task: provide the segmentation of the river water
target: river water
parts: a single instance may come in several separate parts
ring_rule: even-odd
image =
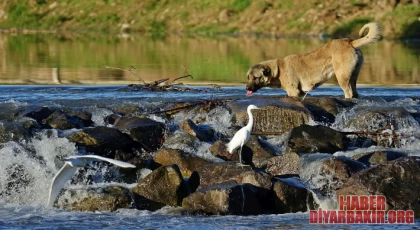
[[[82,109],[92,113],[95,126],[105,125],[103,119],[117,107],[123,105],[137,106],[141,113],[148,113],[163,108],[169,103],[187,101],[199,101],[205,99],[245,99],[244,83],[246,70],[253,64],[266,59],[281,57],[289,54],[308,52],[327,42],[316,39],[233,38],[229,37],[216,39],[177,36],[158,39],[139,37],[112,37],[101,35],[84,38],[76,35],[0,35],[0,83],[6,84],[0,87],[0,115],[2,127],[9,127],[11,121],[7,118],[10,111],[20,112],[45,106],[61,109]],[[6,134],[0,144],[0,229],[78,229],[82,228],[125,229],[135,228],[148,229],[174,228],[181,229],[252,229],[256,228],[307,229],[335,229],[338,225],[309,225],[309,213],[249,216],[194,216],[173,214],[177,208],[166,207],[155,212],[126,209],[121,209],[114,212],[73,212],[45,207],[50,182],[58,169],[45,167],[36,160],[41,155],[51,165],[57,152],[63,155],[76,155],[78,150],[66,137],[77,130],[55,131],[49,134],[40,133],[26,141]],[[382,41],[362,49],[365,56],[365,62],[360,77],[358,91],[361,97],[358,107],[401,107],[413,112],[420,112],[419,88],[420,76],[420,44],[413,42]],[[164,78],[174,78],[185,75],[186,71],[194,77],[178,80],[200,91],[166,92],[133,91],[125,85],[131,83],[139,83],[139,77],[146,81],[152,81]],[[418,156],[420,127],[415,117],[409,117],[409,128],[406,120],[400,121],[402,129],[397,131],[413,138],[398,147],[410,155]],[[219,109],[208,114],[207,122],[218,132],[227,134],[232,116],[227,110]],[[6,191],[6,187],[17,178],[11,178],[6,169],[18,162],[27,174],[23,175],[27,183],[13,183],[13,189]],[[311,92],[309,96],[333,96],[342,97],[343,91],[331,81],[331,85],[323,86]],[[208,150],[210,143],[198,143],[194,147],[176,146],[205,158],[216,161]],[[352,131],[345,123],[350,117],[359,115],[354,111],[338,114],[336,123],[329,125],[338,130]],[[260,89],[253,97],[287,95],[282,89]],[[283,136],[269,138],[268,142],[282,150]],[[380,147],[370,147],[365,149],[351,150],[335,154],[350,156],[356,152],[370,151]],[[177,124],[186,118],[191,118],[197,115],[188,113],[175,116],[173,123]],[[319,202],[324,209],[334,208],[335,199]],[[373,225],[339,226],[345,228],[372,229]],[[420,226],[420,220],[416,218],[415,225],[400,225],[396,227],[411,229]],[[158,121],[165,121],[162,117],[150,113],[149,117]],[[381,225],[381,229],[394,229],[395,225]],[[320,186],[313,181],[306,181],[309,187]],[[222,85],[221,90],[207,84],[214,83]],[[99,178],[96,186],[106,185]],[[89,186],[82,183],[68,186]],[[126,69],[120,70],[107,68],[105,66]],[[133,73],[128,72],[130,66],[134,66]],[[41,84],[65,84],[46,86]],[[104,176],[107,172],[96,172]]]

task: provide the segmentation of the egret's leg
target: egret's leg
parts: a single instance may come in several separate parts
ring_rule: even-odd
[[[246,166],[246,165],[242,163],[242,144],[239,151],[239,161],[237,165],[243,167],[241,166]]]

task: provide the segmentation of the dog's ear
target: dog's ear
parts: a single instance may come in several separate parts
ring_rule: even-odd
[[[264,68],[263,71],[263,75],[267,77],[269,77],[271,75],[271,71],[270,68]]]

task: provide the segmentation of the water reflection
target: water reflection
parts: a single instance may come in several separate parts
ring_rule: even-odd
[[[147,81],[151,81],[164,78],[175,78],[185,75],[184,66],[195,79],[183,79],[182,82],[192,82],[196,83],[211,82],[242,84],[246,82],[246,72],[250,66],[264,60],[283,57],[292,54],[300,54],[314,50],[328,41],[317,39],[287,39],[231,37],[215,38],[172,36],[157,40],[149,37],[139,36],[132,36],[125,38],[116,36],[92,35],[87,36],[75,35],[53,35],[49,34],[27,35],[18,35],[0,34],[0,84],[52,84],[56,83],[71,84],[116,84],[139,83],[139,77]],[[366,58],[360,74],[358,83],[386,85],[409,84],[420,84],[420,42],[409,43],[383,40],[375,44],[361,48]],[[135,75],[127,71],[104,68],[107,66],[128,69],[133,65],[136,69],[132,70]]]

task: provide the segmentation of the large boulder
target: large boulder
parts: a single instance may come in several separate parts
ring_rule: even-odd
[[[124,132],[129,133],[132,138],[140,143],[140,144],[146,151],[151,152],[155,151],[161,147],[164,141],[164,137],[166,132],[166,128],[165,124],[158,122],[148,118],[134,117],[120,117],[114,122],[114,127]]]
[[[252,110],[253,118],[254,116],[253,132],[264,132],[268,133],[272,132],[277,133],[287,133],[293,128],[309,122],[311,116],[309,111],[305,108],[301,102],[293,98],[275,98],[277,99],[251,100],[239,100],[232,103],[230,105],[234,115],[235,124],[241,126],[247,125],[248,117],[246,109],[249,104],[254,104],[265,109],[263,110]]]
[[[50,116],[54,111],[49,108],[45,106],[39,109],[31,111],[28,111],[23,114],[23,116],[28,117],[29,117],[35,120],[36,120],[40,125],[42,121]]]
[[[383,195],[386,197],[387,207],[388,210],[406,210],[410,209],[417,204],[420,199],[420,157],[405,157],[382,164],[377,165],[362,171],[354,175],[343,185],[341,189],[337,191],[337,196],[356,195]]]
[[[257,196],[258,188],[250,184],[239,184],[235,181],[229,181],[204,188],[193,193],[184,199],[182,203],[183,208],[202,211],[209,214],[226,215],[253,215],[262,214],[262,209]]]
[[[206,167],[206,165],[213,163],[209,161],[195,155],[189,154],[181,150],[175,149],[169,149],[165,148],[158,151],[154,157],[154,161],[159,164],[164,166],[169,165],[176,164],[179,168],[183,177],[190,177],[192,173],[200,168]]]
[[[318,152],[323,153],[334,153],[338,151],[346,150],[349,142],[345,135],[330,128],[325,126],[319,125],[314,126],[306,125],[302,125],[298,127],[293,128],[287,141],[287,147],[286,151],[296,152],[301,153],[314,153]]]
[[[71,136],[70,140],[75,143],[79,146],[85,147],[88,152],[93,152],[99,155],[111,158],[114,158],[116,151],[120,150],[128,153],[132,153],[134,149],[139,147],[137,143],[134,141],[127,135],[114,128],[104,127],[101,126],[93,128],[88,128],[75,133]]]
[[[91,126],[94,122],[92,120],[92,113],[90,112],[85,111],[81,110],[71,110],[73,111],[69,111],[68,114],[69,115],[80,120],[82,122],[83,126],[87,127]]]
[[[51,128],[63,130],[76,128],[77,129],[84,127],[82,120],[80,118],[71,116],[63,112],[59,111],[55,111],[49,116],[45,119],[44,118],[43,123],[51,127]]]
[[[273,209],[274,213],[286,213],[305,212],[309,209],[314,209],[315,205],[315,200],[313,196],[313,193],[308,190],[298,179],[294,178],[277,178],[273,185],[274,205]]]
[[[266,171],[275,176],[299,175],[300,171],[300,157],[297,153],[291,152],[287,152],[280,156],[275,156],[270,158],[265,161],[266,165]]]
[[[189,190],[188,186],[185,182],[177,165],[169,165],[167,166],[163,166],[153,171],[143,179],[139,182],[133,190],[137,203],[142,203],[137,201],[145,198],[164,205],[176,206],[180,206],[183,199],[188,195]]]
[[[124,187],[118,186],[107,186],[109,187],[91,188],[86,190],[76,189],[68,189],[63,192],[60,196],[56,202],[56,206],[63,209],[71,211],[88,211],[92,212],[99,211],[114,211],[121,208],[131,208],[133,202],[130,190]]]
[[[318,122],[331,123],[335,122],[335,117],[341,109],[352,107],[355,103],[348,101],[344,101],[336,98],[328,97],[306,97],[302,102],[306,109],[310,111],[314,120]]]
[[[199,188],[204,188],[211,185],[229,181],[233,180],[241,184],[249,183],[257,187],[260,187],[269,190],[271,189],[271,180],[272,176],[262,171],[257,171],[248,166],[238,166],[236,162],[224,162],[220,163],[216,163],[205,166],[207,167],[199,168],[197,171],[200,177],[200,184]]]

